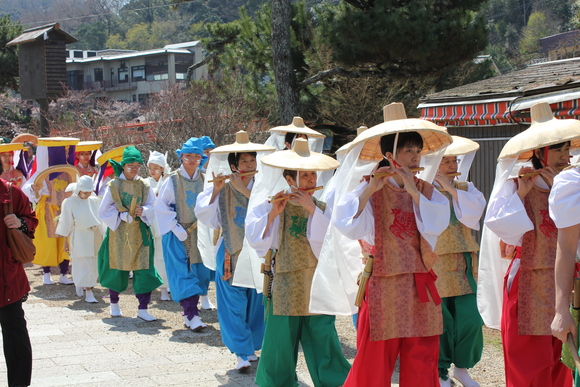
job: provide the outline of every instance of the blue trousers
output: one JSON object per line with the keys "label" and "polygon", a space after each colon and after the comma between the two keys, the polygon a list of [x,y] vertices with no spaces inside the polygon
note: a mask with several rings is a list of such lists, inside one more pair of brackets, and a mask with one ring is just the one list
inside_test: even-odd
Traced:
{"label": "blue trousers", "polygon": [[234,286],[230,284],[229,280],[221,280],[224,273],[225,247],[222,241],[216,257],[216,295],[218,306],[217,310],[222,340],[230,351],[245,360],[257,350],[261,349],[265,329],[264,314],[264,308],[262,304],[262,294],[258,294],[255,289]]}
{"label": "blue trousers", "polygon": [[167,276],[170,286],[172,299],[177,303],[191,296],[207,294],[209,283],[210,270],[201,263],[190,264],[188,260],[187,253],[183,244],[175,235],[172,231],[162,236],[162,243]]}

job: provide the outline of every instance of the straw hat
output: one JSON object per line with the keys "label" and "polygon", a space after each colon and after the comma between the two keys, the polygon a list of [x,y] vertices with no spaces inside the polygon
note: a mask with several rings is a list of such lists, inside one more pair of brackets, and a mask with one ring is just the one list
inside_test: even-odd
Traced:
{"label": "straw hat", "polygon": [[80,141],[81,140],[77,138],[59,137],[47,137],[45,138],[38,138],[38,145],[41,146],[51,147],[66,146],[77,145]]}
{"label": "straw hat", "polygon": [[[351,149],[353,141],[350,142],[345,144],[338,149],[337,150],[335,153],[341,153],[349,151]],[[368,129],[368,127],[364,126],[359,126],[361,127],[357,128],[357,137],[362,134],[362,133]]]}
{"label": "straw hat", "polygon": [[336,169],[341,164],[333,158],[320,153],[310,151],[308,147],[308,141],[304,139],[295,139],[293,150],[278,151],[263,157],[260,161],[264,164],[276,168],[300,171],[323,171]]}
{"label": "straw hat", "polygon": [[12,143],[19,143],[30,142],[35,146],[37,146],[38,142],[38,137],[32,134],[26,133],[22,134],[20,134],[13,138],[11,142]]}
{"label": "straw hat", "polygon": [[444,153],[444,157],[459,156],[463,155],[477,151],[480,147],[478,143],[472,140],[463,137],[457,136],[451,136],[453,140],[452,144],[446,148]]}
{"label": "straw hat", "polygon": [[276,149],[270,146],[261,144],[253,143],[249,141],[249,137],[247,132],[242,130],[236,133],[236,141],[232,144],[221,146],[214,149],[210,152],[211,154],[218,153],[233,153],[252,152],[271,151],[275,151]]}
{"label": "straw hat", "polygon": [[7,144],[0,144],[0,153],[15,151],[24,149],[24,144],[22,143],[9,143]]}
{"label": "straw hat", "polygon": [[71,165],[65,164],[57,165],[47,168],[36,175],[34,182],[35,185],[40,186],[42,185],[43,180],[53,173],[66,173],[72,178],[72,182],[76,182],[79,175],[78,169]]}
{"label": "straw hat", "polygon": [[112,159],[116,161],[121,161],[123,155],[124,149],[131,145],[124,145],[110,150],[104,153],[97,159],[97,163],[102,166],[102,165],[110,159]]}
{"label": "straw hat", "polygon": [[284,134],[289,132],[299,134],[304,134],[310,137],[326,138],[326,136],[319,132],[305,126],[303,119],[300,117],[294,117],[292,123],[289,125],[284,126],[280,126],[269,129],[269,132],[278,133]]}
{"label": "straw hat", "polygon": [[572,149],[580,147],[580,121],[573,119],[555,119],[548,103],[544,102],[540,102],[533,105],[530,110],[532,123],[529,128],[511,138],[504,146],[497,160],[508,158],[512,158],[517,155],[519,159],[528,159],[533,155],[533,150],[560,143],[570,141]]}
{"label": "straw hat", "polygon": [[102,145],[102,141],[81,141],[76,145],[75,150],[76,152],[87,151],[92,151],[100,149]]}
{"label": "straw hat", "polygon": [[417,132],[423,137],[423,147],[422,154],[431,153],[449,145],[452,141],[451,136],[447,133],[447,129],[425,120],[419,119],[409,119],[406,115],[403,104],[399,103],[393,103],[383,108],[384,118],[384,122],[373,127],[365,131],[354,140],[351,145],[353,147],[361,143],[365,144],[358,158],[372,160],[383,160],[383,155],[380,148],[380,138],[386,135],[404,132]]}

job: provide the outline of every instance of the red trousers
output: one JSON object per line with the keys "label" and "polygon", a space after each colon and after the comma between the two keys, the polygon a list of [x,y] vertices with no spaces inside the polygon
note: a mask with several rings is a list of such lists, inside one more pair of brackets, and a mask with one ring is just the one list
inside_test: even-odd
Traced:
{"label": "red trousers", "polygon": [[518,299],[519,277],[519,270],[512,284],[511,289],[507,292],[507,273],[504,282],[504,295],[502,309],[501,332],[504,355],[506,382],[506,387],[572,387],[572,372],[560,361],[562,342],[551,335],[540,336],[536,335],[518,335]]}
{"label": "red trousers", "polygon": [[439,336],[401,338],[379,341],[370,341],[369,308],[365,297],[359,312],[357,334],[357,347],[358,351],[351,369],[343,387],[382,387],[390,385],[397,358],[400,354],[400,365],[399,386],[404,387],[439,387],[438,370]]}

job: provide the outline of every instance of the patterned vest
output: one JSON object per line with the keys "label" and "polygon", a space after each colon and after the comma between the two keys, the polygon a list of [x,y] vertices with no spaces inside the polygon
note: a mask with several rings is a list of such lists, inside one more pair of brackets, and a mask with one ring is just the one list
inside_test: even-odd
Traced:
{"label": "patterned vest", "polygon": [[[110,268],[125,271],[149,269],[149,260],[151,237],[151,232],[149,227],[138,218],[133,216],[134,220],[130,223],[121,221],[119,227],[114,231],[109,229],[109,264]],[[138,177],[132,181],[116,178],[110,182],[109,188],[112,198],[119,212],[129,212],[133,198],[136,198],[136,206],[142,206],[147,200],[149,192],[150,186],[143,178]]]}
{"label": "patterned vest", "polygon": [[204,178],[200,171],[194,179],[190,179],[183,176],[179,169],[173,172],[170,176],[173,185],[175,196],[175,208],[177,221],[184,229],[188,231],[188,237],[183,243],[187,252],[190,264],[202,263],[201,255],[197,246],[197,218],[195,215],[194,210],[198,194],[203,191]]}
{"label": "patterned vest", "polygon": [[236,267],[239,253],[242,249],[245,235],[245,221],[249,199],[234,188],[227,182],[219,195],[219,204],[222,228],[221,230],[224,238],[225,249],[230,258],[226,257],[224,271],[226,278],[230,279],[230,284]]}
{"label": "patterned vest", "polygon": [[[420,234],[417,229],[411,195],[403,188],[395,187],[389,182],[371,197],[375,222],[375,256],[372,276],[369,281],[367,294],[369,307],[370,337],[372,341],[406,337],[422,337],[442,334],[442,317],[441,306],[434,303],[431,295],[428,302],[421,302],[418,291],[420,285],[416,281],[416,273],[427,276],[437,257],[432,251],[428,243]],[[418,189],[426,198],[431,199],[434,189],[432,185],[415,177],[415,183]]]}
{"label": "patterned vest", "polygon": [[[390,276],[407,273],[419,273],[428,272],[432,267],[437,257],[432,251],[427,241],[420,235],[416,224],[413,206],[413,200],[410,194],[403,188],[394,187],[391,183],[386,183],[382,189],[374,193],[371,199],[374,213],[382,216],[375,215],[375,250],[373,272],[373,276]],[[434,187],[425,181],[415,178],[416,185],[419,190],[427,199],[431,199]]]}
{"label": "patterned vest", "polygon": [[[441,297],[453,297],[472,293],[476,290],[472,288],[466,273],[468,265],[466,259],[470,260],[471,271],[476,284],[478,263],[476,251],[480,250],[470,228],[461,223],[456,217],[451,194],[444,190],[440,189],[440,192],[448,198],[450,205],[450,220],[448,228],[438,237],[437,243],[434,251],[439,257],[433,268],[437,276],[436,286]],[[468,187],[468,183],[454,180],[452,184],[457,189],[467,191]],[[467,258],[463,253],[470,253]]]}
{"label": "patterned vest", "polygon": [[[465,252],[479,251],[479,247],[472,233],[471,229],[461,223],[457,218],[454,209],[452,197],[450,193],[444,190],[440,190],[441,193],[447,197],[450,203],[450,220],[449,225],[445,231],[439,236],[434,250],[437,255]],[[453,181],[453,186],[457,189],[467,191],[468,187],[468,182],[463,182]]]}
{"label": "patterned vest", "polygon": [[520,335],[551,335],[550,325],[554,315],[555,290],[554,283],[554,270],[558,230],[549,214],[548,204],[549,190],[534,186],[524,199],[524,206],[528,216],[534,225],[534,229],[525,233],[522,240],[522,247],[520,261],[518,304],[518,330]]}
{"label": "patterned vest", "polygon": [[[299,205],[289,202],[280,216],[279,239],[279,250],[275,257],[273,289],[274,305],[274,315],[301,316],[312,315],[309,312],[310,294],[312,281],[317,264],[317,259],[310,246],[307,236],[307,226],[309,215],[308,211]],[[312,199],[317,207],[325,212],[326,204],[312,197]]]}

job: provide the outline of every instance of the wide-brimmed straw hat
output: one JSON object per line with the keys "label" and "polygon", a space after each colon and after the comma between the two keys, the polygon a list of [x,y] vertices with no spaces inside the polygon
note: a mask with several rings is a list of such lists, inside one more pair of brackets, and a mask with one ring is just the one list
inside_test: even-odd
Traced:
{"label": "wide-brimmed straw hat", "polygon": [[47,137],[45,138],[38,138],[38,145],[41,146],[51,147],[68,146],[77,145],[81,140],[77,138],[61,137]]}
{"label": "wide-brimmed straw hat", "polygon": [[292,150],[279,151],[265,156],[261,159],[262,163],[269,166],[282,169],[301,171],[323,171],[336,169],[341,164],[333,158],[320,153],[310,151],[308,147],[308,141],[300,138],[295,140]]}
{"label": "wide-brimmed straw hat", "polygon": [[76,145],[75,150],[76,152],[87,151],[94,151],[99,149],[102,145],[102,141],[81,141]]}
{"label": "wide-brimmed straw hat", "polygon": [[112,159],[116,161],[121,161],[123,155],[124,149],[131,145],[124,145],[110,150],[104,153],[99,157],[98,156],[97,163],[100,165],[102,165],[110,159]]}
{"label": "wide-brimmed straw hat", "polygon": [[453,140],[452,144],[451,144],[445,149],[444,156],[445,157],[459,156],[471,153],[479,150],[480,146],[477,142],[464,137],[456,136],[451,136]]}
{"label": "wide-brimmed straw hat", "polygon": [[67,164],[63,164],[61,165],[56,165],[45,169],[37,174],[34,180],[34,184],[38,186],[42,185],[43,180],[53,173],[67,173],[71,178],[72,182],[76,182],[79,175],[79,172],[77,168],[71,165]]}
{"label": "wide-brimmed straw hat", "polygon": [[212,154],[217,153],[235,153],[252,152],[273,151],[277,150],[274,147],[262,144],[255,143],[249,142],[249,136],[247,132],[242,130],[236,133],[236,141],[232,144],[226,145],[218,147],[209,152]]}
{"label": "wide-brimmed straw hat", "polygon": [[380,146],[380,138],[386,135],[407,132],[417,132],[423,137],[423,145],[422,154],[431,153],[447,146],[452,142],[451,136],[447,133],[447,129],[425,120],[419,119],[407,118],[403,104],[399,103],[393,103],[383,107],[384,118],[384,122],[373,127],[365,131],[354,140],[350,146],[354,147],[359,144],[364,143],[363,148],[358,158],[370,160],[382,160],[383,156]]}
{"label": "wide-brimmed straw hat", "polygon": [[281,134],[289,133],[304,134],[310,137],[326,138],[325,135],[306,126],[305,125],[303,119],[300,117],[294,117],[291,125],[279,126],[269,129],[269,132],[278,133],[283,133]]}
{"label": "wide-brimmed straw hat", "polygon": [[32,143],[36,147],[38,143],[38,137],[32,134],[27,133],[23,133],[18,135],[12,139],[11,143],[21,143],[28,142]]}
{"label": "wide-brimmed straw hat", "polygon": [[[344,152],[348,152],[351,148],[354,140],[350,142],[345,144],[338,149],[337,150],[335,153],[339,154]],[[357,137],[361,135],[362,133],[368,129],[368,127],[364,126],[359,126],[361,127],[357,128]]]}
{"label": "wide-brimmed straw hat", "polygon": [[24,149],[24,144],[22,143],[8,143],[6,144],[0,144],[0,153],[15,151]]}
{"label": "wide-brimmed straw hat", "polygon": [[571,142],[571,148],[576,148],[580,147],[580,121],[573,119],[555,119],[548,103],[544,102],[538,102],[532,106],[530,110],[532,123],[529,128],[511,138],[504,146],[497,160],[518,156],[518,159],[528,159],[533,155],[533,150],[569,141]]}

